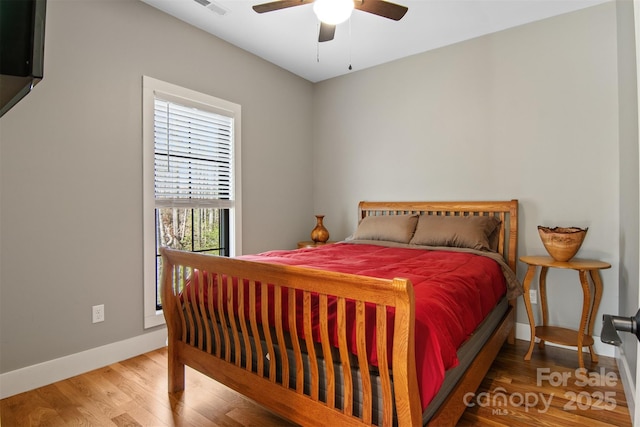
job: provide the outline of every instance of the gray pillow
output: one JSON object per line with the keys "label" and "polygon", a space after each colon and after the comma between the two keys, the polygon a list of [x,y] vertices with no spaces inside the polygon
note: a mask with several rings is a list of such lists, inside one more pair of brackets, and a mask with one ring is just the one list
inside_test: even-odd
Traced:
{"label": "gray pillow", "polygon": [[495,240],[492,236],[501,222],[499,219],[493,216],[448,216],[420,215],[414,235],[410,242],[411,244],[433,246],[459,247],[480,250],[486,250],[495,251]]}
{"label": "gray pillow", "polygon": [[382,216],[368,216],[362,219],[352,239],[371,240],[380,240],[404,243],[409,243],[414,233],[418,219],[418,215],[386,215]]}

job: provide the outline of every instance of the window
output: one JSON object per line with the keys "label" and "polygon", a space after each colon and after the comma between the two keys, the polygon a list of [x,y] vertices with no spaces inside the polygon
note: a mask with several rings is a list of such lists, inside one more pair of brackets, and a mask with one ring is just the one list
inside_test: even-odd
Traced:
{"label": "window", "polygon": [[144,76],[143,81],[143,113],[144,261],[145,328],[164,324],[159,289],[161,269],[160,247],[165,246],[184,250],[230,256],[240,254],[239,155],[240,106],[223,100]]}

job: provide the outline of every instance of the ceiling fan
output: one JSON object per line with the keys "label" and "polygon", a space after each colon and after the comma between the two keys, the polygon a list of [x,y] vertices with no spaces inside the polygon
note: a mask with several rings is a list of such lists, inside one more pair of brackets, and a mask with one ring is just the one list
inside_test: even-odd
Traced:
{"label": "ceiling fan", "polygon": [[[401,19],[408,11],[407,7],[381,0],[279,0],[252,6],[257,13],[264,13],[291,7],[304,5],[314,3],[314,10],[320,21],[320,28],[318,41],[323,42],[333,40],[335,33],[335,29],[336,25],[348,19],[353,9],[359,10],[397,21]],[[339,15],[336,17],[324,15],[328,11],[330,15],[333,11]]]}

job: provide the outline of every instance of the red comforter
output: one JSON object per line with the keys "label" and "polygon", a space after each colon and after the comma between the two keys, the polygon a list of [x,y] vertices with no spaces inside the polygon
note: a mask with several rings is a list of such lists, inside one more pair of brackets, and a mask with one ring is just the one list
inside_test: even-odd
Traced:
{"label": "red comforter", "polygon": [[316,248],[293,251],[272,251],[256,255],[241,256],[241,259],[300,266],[387,279],[398,277],[410,279],[414,287],[416,310],[415,338],[416,366],[423,410],[441,387],[446,370],[458,364],[456,350],[470,335],[506,292],[505,278],[497,262],[489,258],[470,253],[379,246],[375,245],[339,243]]}

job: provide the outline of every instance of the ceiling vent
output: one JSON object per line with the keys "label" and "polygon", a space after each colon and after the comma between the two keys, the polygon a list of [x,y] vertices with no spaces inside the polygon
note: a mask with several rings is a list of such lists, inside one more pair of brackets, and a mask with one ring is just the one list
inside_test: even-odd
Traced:
{"label": "ceiling vent", "polygon": [[210,10],[220,15],[224,15],[228,13],[230,11],[216,2],[214,2],[207,0],[193,0]]}

